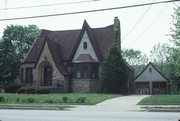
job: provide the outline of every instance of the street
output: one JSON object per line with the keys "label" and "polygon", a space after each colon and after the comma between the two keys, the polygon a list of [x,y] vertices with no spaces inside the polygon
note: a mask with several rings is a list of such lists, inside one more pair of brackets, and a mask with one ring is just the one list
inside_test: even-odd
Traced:
{"label": "street", "polygon": [[0,120],[3,121],[179,121],[180,117],[180,114],[178,113],[170,113],[162,112],[164,113],[158,112],[125,112],[105,111],[72,111],[44,110],[2,110],[4,109],[0,110]]}

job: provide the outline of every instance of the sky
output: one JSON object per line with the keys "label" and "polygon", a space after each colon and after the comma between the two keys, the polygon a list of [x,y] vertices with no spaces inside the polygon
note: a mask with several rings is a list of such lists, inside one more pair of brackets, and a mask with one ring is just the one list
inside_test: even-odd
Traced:
{"label": "sky", "polygon": [[[174,2],[176,3],[171,3],[152,5],[133,8],[120,9],[90,13],[77,14],[71,15],[62,15],[53,17],[39,18],[18,20],[8,21],[0,21],[0,36],[2,36],[4,28],[8,25],[14,24],[21,25],[26,25],[33,24],[37,25],[40,29],[57,30],[82,29],[83,22],[85,19],[92,28],[103,27],[113,24],[114,17],[119,17],[121,24],[121,35],[122,45],[121,45],[123,49],[128,49],[132,48],[136,50],[139,50],[148,55],[153,46],[160,42],[161,43],[165,43],[169,42],[170,36],[167,35],[170,34],[170,27],[172,27],[172,16],[171,16],[174,12],[173,8],[180,4],[180,2]],[[0,19],[21,17],[43,15],[52,14],[56,14],[72,12],[100,9],[125,6],[154,2],[165,1],[163,0],[52,0],[35,0],[0,0]],[[8,9],[8,8],[21,7],[43,5],[49,5],[51,4],[62,4],[60,5],[28,8],[14,9]],[[7,8],[6,10],[3,9]]]}

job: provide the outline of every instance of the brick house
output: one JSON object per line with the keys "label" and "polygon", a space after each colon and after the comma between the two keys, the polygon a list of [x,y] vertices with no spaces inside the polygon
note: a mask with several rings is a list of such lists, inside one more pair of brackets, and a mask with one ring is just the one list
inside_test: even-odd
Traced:
{"label": "brick house", "polygon": [[21,80],[24,87],[42,87],[49,88],[47,87],[59,88],[63,88],[63,92],[98,92],[100,86],[99,79],[99,71],[101,70],[101,66],[103,58],[108,52],[109,47],[116,41],[119,35],[117,29],[119,26],[119,19],[116,17],[114,20],[114,24],[106,27],[98,28],[91,28],[85,20],[82,29],[76,30],[68,30],[56,31],[42,30],[40,37],[35,42],[30,50],[22,62],[21,67]]}
{"label": "brick house", "polygon": [[134,83],[135,81],[135,93],[138,94],[167,94],[168,92],[168,80],[154,65],[150,62],[140,74],[136,77]]}

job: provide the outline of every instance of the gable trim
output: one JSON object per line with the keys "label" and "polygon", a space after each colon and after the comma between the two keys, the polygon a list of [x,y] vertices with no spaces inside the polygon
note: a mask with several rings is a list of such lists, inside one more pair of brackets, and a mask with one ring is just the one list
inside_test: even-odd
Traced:
{"label": "gable trim", "polygon": [[[90,27],[86,21],[87,20],[85,20],[82,28],[78,38],[75,45],[71,55],[69,59],[69,66],[73,60],[74,57],[81,41],[84,34],[86,32],[90,42],[92,46],[97,58],[100,63],[101,63],[102,59],[100,58],[102,58],[100,52],[101,51],[97,49],[99,48],[95,46],[98,44],[95,44],[95,39],[93,31]],[[90,34],[91,32],[91,36]]]}
{"label": "gable trim", "polygon": [[152,65],[153,68],[163,77],[168,81],[169,81],[165,76],[165,75],[160,72],[150,61],[149,63],[142,71],[134,80],[135,81],[146,69],[150,66],[148,65]]}

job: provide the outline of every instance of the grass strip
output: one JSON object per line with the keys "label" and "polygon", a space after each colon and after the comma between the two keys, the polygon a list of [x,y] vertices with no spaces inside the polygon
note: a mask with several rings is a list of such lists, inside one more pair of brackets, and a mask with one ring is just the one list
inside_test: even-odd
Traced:
{"label": "grass strip", "polygon": [[147,97],[141,100],[138,104],[139,105],[180,105],[180,95],[153,95],[148,97]]}

